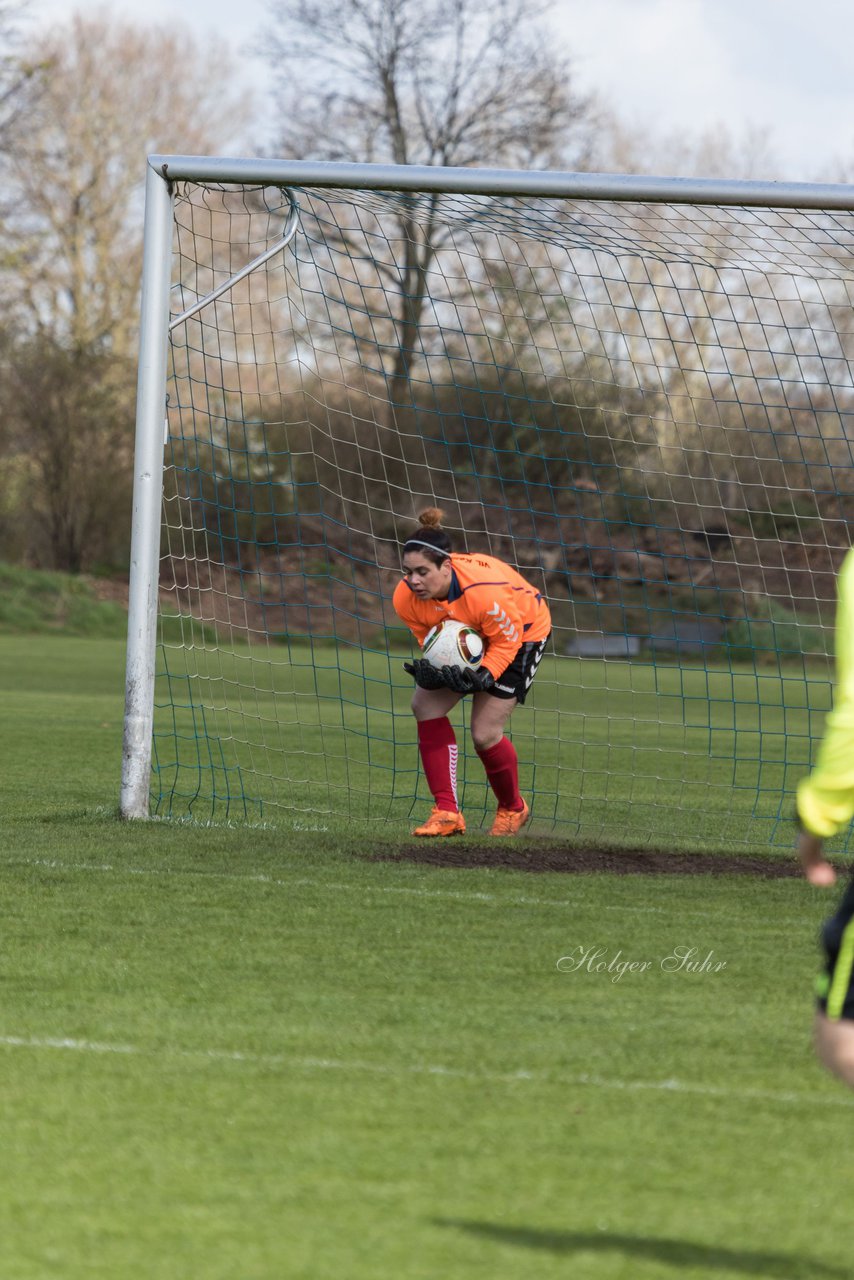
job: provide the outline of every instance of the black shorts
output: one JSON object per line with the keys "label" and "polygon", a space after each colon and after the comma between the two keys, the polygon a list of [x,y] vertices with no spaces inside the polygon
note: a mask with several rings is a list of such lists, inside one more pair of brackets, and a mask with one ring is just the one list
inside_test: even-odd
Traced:
{"label": "black shorts", "polygon": [[519,704],[523,704],[549,640],[549,635],[542,640],[524,643],[517,652],[512,662],[498,678],[488,693],[492,696],[502,699],[516,698]]}
{"label": "black shorts", "polygon": [[816,993],[819,1007],[831,1020],[854,1019],[854,993],[852,981],[854,974],[854,879],[847,887],[836,913],[824,923],[821,932],[821,942],[825,955],[825,968],[816,981]]}

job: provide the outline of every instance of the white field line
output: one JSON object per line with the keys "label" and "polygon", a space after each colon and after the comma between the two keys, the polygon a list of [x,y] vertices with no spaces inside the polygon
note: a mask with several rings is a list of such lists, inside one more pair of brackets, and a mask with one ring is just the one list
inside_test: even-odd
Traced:
{"label": "white field line", "polygon": [[436,1064],[398,1065],[380,1062],[266,1054],[220,1049],[183,1049],[173,1046],[158,1051],[128,1044],[99,1042],[67,1037],[30,1037],[0,1034],[0,1047],[33,1051],[62,1051],[99,1055],[136,1056],[142,1058],[173,1058],[203,1062],[234,1063],[293,1071],[318,1072],[331,1071],[351,1075],[366,1074],[390,1077],[422,1076],[447,1078],[475,1084],[515,1085],[528,1083],[547,1086],[582,1087],[621,1092],[647,1092],[719,1098],[745,1102],[766,1101],[774,1104],[854,1108],[854,1100],[844,1095],[823,1095],[812,1092],[785,1091],[705,1085],[672,1078],[654,1081],[609,1078],[588,1074],[567,1075],[523,1069],[500,1073],[478,1072]]}
{"label": "white field line", "polygon": [[[282,879],[262,873],[234,873],[168,868],[145,868],[113,864],[65,862],[55,859],[18,859],[13,856],[2,859],[4,864],[37,867],[55,870],[138,876],[170,876],[265,884],[285,888],[315,888],[349,895],[385,894],[411,896],[416,898],[479,902],[501,906],[531,906],[558,909],[574,909],[584,905],[572,900],[544,898],[525,895],[505,895],[486,892],[471,892],[426,889],[421,887],[390,885],[372,885],[365,882],[335,882],[309,877]],[[669,908],[646,906],[628,903],[601,906],[602,911],[632,914],[669,914]],[[779,930],[782,925],[801,926],[804,922],[802,917],[785,917],[775,914],[771,920],[753,922],[752,928],[770,927]],[[720,920],[720,913],[715,911],[679,911],[680,919],[695,919]]]}

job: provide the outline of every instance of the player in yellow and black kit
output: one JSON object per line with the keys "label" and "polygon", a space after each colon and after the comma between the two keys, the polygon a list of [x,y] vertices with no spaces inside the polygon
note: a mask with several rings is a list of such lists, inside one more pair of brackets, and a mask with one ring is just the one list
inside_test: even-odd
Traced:
{"label": "player in yellow and black kit", "polygon": [[518,833],[531,813],[519,791],[517,752],[503,730],[514,708],[524,701],[551,633],[551,615],[542,594],[514,569],[494,556],[455,553],[441,524],[442,512],[430,507],[419,515],[420,526],[403,545],[404,578],[394,591],[394,608],[421,646],[432,628],[449,617],[470,626],[482,636],[487,647],[481,667],[475,671],[453,666],[438,670],[423,658],[404,665],[417,685],[411,706],[417,722],[419,750],[424,772],[435,803],[432,814],[413,834],[428,837],[448,836],[465,830],[465,822],[458,805],[456,789],[457,742],[448,714],[463,695],[472,694],[471,730],[473,741],[499,805],[490,834],[503,837]]}
{"label": "player in yellow and black kit", "polygon": [[[833,709],[827,716],[825,732],[814,768],[797,788],[797,813],[800,826],[799,855],[809,882],[822,888],[834,885],[837,872],[823,856],[823,842],[849,824],[854,814],[854,549],[844,559],[837,581],[836,650],[836,684]],[[854,898],[854,882],[852,878],[835,914],[824,924],[821,936],[827,964],[817,983],[816,1049],[825,1066],[854,1088]]]}

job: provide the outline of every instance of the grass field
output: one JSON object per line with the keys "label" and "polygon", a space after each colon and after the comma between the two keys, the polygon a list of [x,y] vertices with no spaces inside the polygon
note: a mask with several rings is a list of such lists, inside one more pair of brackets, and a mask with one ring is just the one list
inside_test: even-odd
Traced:
{"label": "grass field", "polygon": [[[141,1277],[159,1280],[684,1280],[849,1278],[852,1175],[843,1154],[854,1098],[819,1072],[808,1043],[816,926],[832,902],[796,880],[693,876],[542,876],[495,870],[448,870],[369,860],[399,843],[396,831],[355,829],[341,817],[268,825],[119,824],[114,817],[121,747],[123,646],[114,640],[0,636],[3,787],[0,1060],[0,1275],[5,1280]],[[702,972],[667,963],[678,948],[695,948]],[[595,969],[600,958],[646,965],[624,975]],[[574,967],[593,948],[603,956]]]}

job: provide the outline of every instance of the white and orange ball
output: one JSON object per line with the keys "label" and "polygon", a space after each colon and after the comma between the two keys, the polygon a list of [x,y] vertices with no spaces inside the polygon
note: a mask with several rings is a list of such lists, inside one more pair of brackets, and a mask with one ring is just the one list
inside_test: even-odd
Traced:
{"label": "white and orange ball", "polygon": [[478,669],[482,662],[485,650],[483,639],[474,629],[454,619],[447,619],[431,630],[425,639],[421,655],[433,666],[439,669],[445,666],[457,666],[474,670]]}

